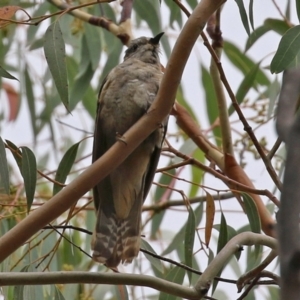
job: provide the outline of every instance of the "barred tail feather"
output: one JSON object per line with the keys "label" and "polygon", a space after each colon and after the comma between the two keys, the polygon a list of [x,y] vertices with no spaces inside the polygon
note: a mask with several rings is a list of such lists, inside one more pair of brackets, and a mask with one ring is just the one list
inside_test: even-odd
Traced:
{"label": "barred tail feather", "polygon": [[108,217],[102,212],[98,219],[92,240],[93,258],[96,261],[106,265],[108,267],[116,267],[121,262],[126,264],[131,262],[138,254],[140,247],[140,214],[136,215],[132,218],[131,212],[128,217],[123,220],[118,219],[115,214],[111,215]]}

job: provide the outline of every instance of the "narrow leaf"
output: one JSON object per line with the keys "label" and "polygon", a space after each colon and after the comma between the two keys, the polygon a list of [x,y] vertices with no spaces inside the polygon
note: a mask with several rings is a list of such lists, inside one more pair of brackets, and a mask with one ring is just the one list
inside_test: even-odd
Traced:
{"label": "narrow leaf", "polygon": [[5,140],[5,141],[7,144],[17,164],[19,168],[20,172],[22,172],[22,154],[18,147],[10,141],[9,140]]}
{"label": "narrow leaf", "polygon": [[256,233],[260,233],[261,231],[261,224],[260,217],[258,212],[257,207],[254,201],[250,195],[245,193],[242,193],[242,197],[245,205],[245,211],[247,215],[252,232]]}
{"label": "narrow leaf", "polygon": [[[239,104],[241,104],[245,98],[248,93],[250,89],[254,87],[255,80],[258,72],[259,70],[260,63],[257,63],[244,78],[239,87],[236,93],[236,99]],[[228,110],[228,114],[231,115],[234,111],[233,105],[231,104]]]}
{"label": "narrow leaf", "polygon": [[271,62],[270,69],[272,73],[278,73],[290,67],[296,67],[299,65],[299,61],[294,61],[296,57],[299,52],[300,46],[300,25],[297,25],[286,32],[283,36],[280,42],[277,50]]}
{"label": "narrow leaf", "polygon": [[58,289],[56,285],[54,285],[54,300],[65,300],[64,296],[63,295],[59,289]]}
{"label": "narrow leaf", "polygon": [[18,79],[9,73],[0,65],[0,77],[2,77],[15,80],[19,81]]}
{"label": "narrow leaf", "polygon": [[[166,277],[166,280],[176,283],[181,285],[183,282],[185,271],[184,269],[177,266],[170,270]],[[172,295],[161,292],[159,296],[159,300],[176,300],[177,298],[177,296]]]}
{"label": "narrow leaf", "polygon": [[21,147],[22,151],[22,177],[23,175],[25,189],[27,201],[27,211],[29,212],[30,209],[33,201],[35,192],[37,175],[37,170],[36,159],[33,153],[29,148],[25,147]]}
{"label": "narrow leaf", "polygon": [[[258,212],[257,207],[254,201],[250,195],[245,193],[242,193],[242,197],[245,205],[245,211],[248,218],[251,230],[255,233],[260,233],[261,231],[261,224],[260,217]],[[255,252],[256,258],[257,258],[262,248],[260,245],[255,245]]]}
{"label": "narrow leaf", "polygon": [[[157,277],[161,277],[163,273],[163,267],[162,263],[159,259],[154,257],[147,253],[143,252],[143,253],[152,266],[154,271],[156,276],[159,275],[161,275]],[[144,249],[149,251],[155,254],[157,253],[155,251],[147,241],[143,239],[141,239],[141,248],[145,248]],[[158,271],[159,273],[159,274],[156,272],[155,271]]]}
{"label": "narrow leaf", "polygon": [[[69,173],[70,172],[75,160],[80,142],[78,142],[69,148],[63,157],[59,165],[56,173],[55,180],[56,181],[61,182],[59,183],[64,184]],[[53,195],[57,194],[62,188],[62,186],[55,184],[54,183],[53,190]]]}
{"label": "narrow leaf", "polygon": [[[228,238],[227,223],[225,217],[223,213],[221,213],[221,220],[219,236],[218,240],[217,249],[217,253],[219,253],[227,243],[228,242]],[[217,287],[218,281],[214,280],[213,285],[213,289],[211,290],[215,291],[216,287]],[[222,268],[218,273],[217,276],[220,276],[222,272]]]}
{"label": "narrow leaf", "polygon": [[215,214],[215,205],[213,197],[207,191],[206,194],[206,214],[205,233],[205,243],[208,248],[209,244],[213,227],[214,220]]}
{"label": "narrow leaf", "polygon": [[0,189],[4,188],[5,193],[8,195],[10,194],[10,186],[9,175],[8,164],[6,154],[5,145],[1,137],[0,138]]}
{"label": "narrow leaf", "polygon": [[[188,211],[189,212],[185,234],[185,244],[184,242],[185,248],[184,246],[185,253],[184,251],[185,257],[185,264],[190,267],[192,268],[193,267],[192,263],[193,259],[193,251],[195,235],[195,227],[196,229],[195,221],[195,217],[193,209],[189,206]],[[190,284],[191,284],[192,278],[192,273],[188,271],[187,275],[188,274]]]}
{"label": "narrow leaf", "polygon": [[244,27],[248,35],[250,35],[250,31],[248,19],[246,11],[244,5],[244,1],[242,0],[235,0],[236,4],[237,3],[239,10],[241,19]]}
{"label": "narrow leaf", "polygon": [[33,89],[33,84],[29,75],[28,70],[28,66],[26,63],[24,70],[25,83],[26,91],[26,96],[29,110],[31,122],[31,124],[33,132],[34,140],[36,140],[37,133],[36,118],[35,103],[35,99]]}
{"label": "narrow leaf", "polygon": [[[250,71],[256,64],[256,62],[255,62],[242,52],[233,44],[227,41],[224,41],[224,52],[230,61],[245,75],[250,72]],[[255,85],[258,84],[264,86],[268,86],[270,83],[270,81],[263,71],[260,69],[257,73],[256,79],[255,81]]]}
{"label": "narrow leaf", "polygon": [[46,31],[45,36],[44,50],[46,59],[56,87],[61,100],[68,111],[69,109],[68,81],[67,75],[65,47],[65,45],[58,20],[50,25]]}
{"label": "narrow leaf", "polygon": [[85,23],[84,30],[85,28],[85,36],[82,38],[86,40],[87,48],[88,49],[84,49],[84,51],[88,50],[89,57],[92,67],[93,70],[96,70],[99,64],[101,53],[101,42],[100,38],[99,29],[97,26],[92,26],[91,24]]}

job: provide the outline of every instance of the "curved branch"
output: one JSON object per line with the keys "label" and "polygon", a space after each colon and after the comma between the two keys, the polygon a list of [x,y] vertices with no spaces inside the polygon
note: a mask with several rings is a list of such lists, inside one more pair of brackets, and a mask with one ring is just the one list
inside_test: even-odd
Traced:
{"label": "curved branch", "polygon": [[80,272],[73,271],[75,272],[53,272],[49,273],[39,272],[2,272],[0,275],[0,286],[33,285],[58,284],[70,284],[74,283],[91,284],[113,284],[136,285],[148,287],[173,295],[189,299],[199,299],[199,296],[194,289],[170,282],[166,280],[155,277],[145,275],[123,274],[120,273]]}
{"label": "curved branch", "polygon": [[200,277],[195,286],[196,290],[203,295],[207,293],[214,278],[218,273],[226,264],[233,254],[240,250],[243,245],[251,246],[254,245],[263,245],[275,250],[277,246],[277,242],[274,238],[260,234],[249,232],[244,232],[237,235],[230,240],[212,261]]}
{"label": "curved branch", "polygon": [[131,152],[156,129],[160,127],[162,122],[170,112],[173,105],[176,93],[184,68],[193,46],[211,14],[225,1],[223,0],[202,0],[198,5],[194,12],[188,20],[178,38],[166,68],[157,97],[146,114],[125,133],[122,138],[126,143],[118,141],[101,157],[44,205],[34,211],[8,232],[0,238],[0,263],[39,230],[58,217],[70,207],[79,199],[126,159]]}

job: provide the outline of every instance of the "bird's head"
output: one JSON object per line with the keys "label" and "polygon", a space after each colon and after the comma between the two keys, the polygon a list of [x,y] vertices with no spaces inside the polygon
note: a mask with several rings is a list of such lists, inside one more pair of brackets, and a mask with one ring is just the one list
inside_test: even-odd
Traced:
{"label": "bird's head", "polygon": [[138,59],[144,62],[149,63],[156,64],[160,63],[158,54],[159,52],[159,43],[160,39],[164,33],[165,32],[162,32],[152,38],[142,37],[135,39],[130,42],[127,51],[126,49],[124,60],[128,59],[129,58],[133,58]]}

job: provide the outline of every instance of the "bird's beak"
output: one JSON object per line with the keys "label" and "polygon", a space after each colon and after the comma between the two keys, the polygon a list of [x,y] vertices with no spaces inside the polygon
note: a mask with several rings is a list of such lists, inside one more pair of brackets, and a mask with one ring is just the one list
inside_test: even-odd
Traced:
{"label": "bird's beak", "polygon": [[159,42],[164,33],[165,32],[163,32],[159,33],[159,34],[152,38],[150,38],[149,43],[151,43],[153,45],[158,45]]}

